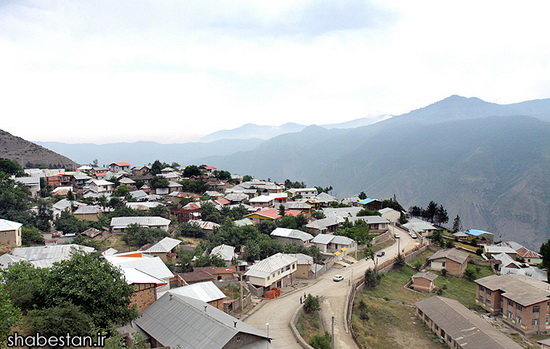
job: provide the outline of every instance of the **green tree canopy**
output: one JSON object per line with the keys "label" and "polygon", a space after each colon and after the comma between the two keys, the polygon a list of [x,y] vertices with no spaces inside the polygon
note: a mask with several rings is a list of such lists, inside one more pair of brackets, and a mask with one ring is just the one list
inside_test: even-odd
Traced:
{"label": "green tree canopy", "polygon": [[0,158],[0,172],[9,175],[15,175],[16,177],[20,177],[25,176],[25,174],[23,168],[16,162],[12,160],[5,158]]}

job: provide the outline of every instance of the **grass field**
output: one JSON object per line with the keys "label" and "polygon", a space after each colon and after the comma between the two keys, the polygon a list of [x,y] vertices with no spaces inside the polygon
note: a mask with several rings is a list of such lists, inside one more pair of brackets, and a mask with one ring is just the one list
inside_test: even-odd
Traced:
{"label": "grass field", "polygon": [[[415,316],[414,303],[418,301],[436,294],[416,292],[403,286],[411,280],[411,276],[418,272],[413,268],[407,265],[399,270],[394,270],[383,275],[378,286],[374,289],[360,291],[356,296],[352,318],[352,324],[359,341],[370,348],[445,348]],[[458,301],[470,309],[479,309],[479,306],[475,305],[475,283],[463,278],[459,278],[434,272],[439,275],[434,282],[441,295]],[[490,267],[479,266],[470,264],[467,268],[472,270],[476,279],[492,274]],[[369,320],[365,321],[359,319],[356,307],[360,299],[367,303]],[[409,262],[415,263],[421,263],[434,252],[426,251]]]}
{"label": "grass field", "polygon": [[312,337],[316,335],[321,335],[325,332],[322,329],[320,320],[318,312],[310,313],[303,312],[298,318],[296,324],[296,328],[304,340],[309,343]]}

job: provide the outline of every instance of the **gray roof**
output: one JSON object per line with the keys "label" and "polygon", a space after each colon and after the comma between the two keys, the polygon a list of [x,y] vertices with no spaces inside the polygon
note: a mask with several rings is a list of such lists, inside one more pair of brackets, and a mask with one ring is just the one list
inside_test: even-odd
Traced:
{"label": "gray roof", "polygon": [[199,300],[205,302],[210,302],[216,300],[223,299],[227,296],[211,281],[204,282],[200,282],[189,285],[171,289],[167,292],[178,295],[188,297]]}
{"label": "gray roof", "polygon": [[408,223],[404,224],[403,226],[411,231],[418,233],[427,230],[435,230],[436,228],[430,223],[416,218],[413,218],[409,219]]}
{"label": "gray roof", "polygon": [[387,219],[377,215],[373,215],[369,216],[361,216],[348,218],[350,222],[354,222],[360,220],[362,220],[369,224],[389,224],[389,222]]}
{"label": "gray roof", "polygon": [[[141,329],[163,346],[187,348],[223,348],[234,337],[239,333],[243,333],[259,337],[267,341],[268,336],[261,331],[199,300],[175,294],[166,293],[147,308],[135,322]],[[264,342],[266,346],[269,344]]]}
{"label": "gray roof", "polygon": [[21,223],[16,222],[8,220],[2,219],[0,219],[0,231],[11,231],[19,229],[23,224]]}
{"label": "gray roof", "polygon": [[342,245],[352,245],[355,241],[347,237],[343,236],[328,234],[317,234],[319,235],[315,236],[312,242],[316,244],[323,244],[323,245],[331,243]]}
{"label": "gray roof", "polygon": [[166,280],[174,277],[173,273],[171,272],[160,258],[156,256],[154,257],[149,256],[145,257],[122,257],[123,253],[119,255],[104,255],[105,259],[109,261],[112,265],[118,266],[122,268],[133,268],[157,278]]}
{"label": "gray roof", "polygon": [[455,248],[451,248],[453,249],[441,250],[438,251],[428,258],[429,261],[444,258],[452,260],[460,264],[465,263],[468,258],[469,255],[465,252],[459,250]]}
{"label": "gray roof", "polygon": [[413,279],[418,278],[423,278],[428,280],[433,281],[437,278],[437,274],[432,273],[428,272],[418,272],[412,276]]}
{"label": "gray roof", "polygon": [[12,250],[12,255],[22,258],[29,261],[34,261],[49,260],[53,259],[58,260],[69,258],[74,252],[80,251],[89,253],[95,251],[95,249],[91,247],[84,246],[73,244],[68,244],[66,245],[59,245],[24,247],[17,247]]}
{"label": "gray roof", "polygon": [[144,251],[147,252],[169,252],[174,248],[179,245],[183,241],[176,239],[175,239],[168,237],[166,237],[161,240],[146,250]]}
{"label": "gray roof", "polygon": [[235,226],[240,227],[249,225],[253,225],[253,221],[248,218],[244,218],[244,219],[234,221]]}
{"label": "gray roof", "polygon": [[223,259],[225,261],[232,261],[232,260],[237,258],[236,254],[235,253],[235,247],[228,245],[223,244],[213,248],[210,254],[211,255],[216,255]]}
{"label": "gray roof", "polygon": [[491,290],[499,290],[503,291],[502,296],[520,304],[526,306],[536,303],[550,300],[550,291],[547,283],[525,275],[507,274],[505,275],[493,275],[475,280],[476,283]]}
{"label": "gray roof", "polygon": [[315,229],[326,229],[327,227],[337,225],[344,222],[345,221],[343,218],[339,217],[331,216],[333,217],[329,217],[317,220],[311,222],[306,225],[306,228]]}
{"label": "gray roof", "polygon": [[244,275],[250,276],[261,277],[266,277],[275,271],[292,264],[297,262],[297,258],[282,253],[278,253],[251,265]]}
{"label": "gray roof", "polygon": [[157,216],[131,216],[129,217],[116,217],[112,218],[110,223],[111,227],[120,227],[124,228],[131,224],[137,224],[141,226],[148,227],[168,226],[170,224],[170,220]]}
{"label": "gray roof", "polygon": [[287,254],[297,259],[297,264],[301,265],[305,264],[309,264],[310,265],[314,264],[313,257],[310,256],[305,254],[299,253],[295,254]]}
{"label": "gray roof", "polygon": [[314,238],[311,234],[298,230],[294,229],[282,228],[279,227],[272,231],[270,235],[276,237],[282,237],[291,239],[295,239],[303,241],[310,241]]}
{"label": "gray roof", "polygon": [[463,349],[521,349],[522,347],[490,324],[458,302],[447,298],[434,296],[417,302],[415,305],[438,326],[454,339]]}

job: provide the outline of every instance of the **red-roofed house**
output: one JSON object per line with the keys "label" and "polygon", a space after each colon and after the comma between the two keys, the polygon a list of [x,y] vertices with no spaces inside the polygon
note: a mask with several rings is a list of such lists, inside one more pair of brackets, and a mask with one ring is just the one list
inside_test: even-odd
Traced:
{"label": "red-roofed house", "polygon": [[230,203],[230,201],[226,199],[222,198],[214,201],[217,203],[218,203],[218,204],[223,206],[224,205],[229,205]]}
{"label": "red-roofed house", "polygon": [[295,217],[299,215],[300,214],[302,214],[302,212],[298,210],[289,210],[285,212],[285,215],[290,215]]}
{"label": "red-roofed house", "polygon": [[201,170],[203,170],[208,173],[210,173],[217,169],[217,167],[213,166],[205,166],[201,168],[203,169]]}
{"label": "red-roofed house", "polygon": [[109,166],[110,171],[114,172],[125,171],[130,171],[130,164],[126,162],[117,162],[115,163],[111,163]]}

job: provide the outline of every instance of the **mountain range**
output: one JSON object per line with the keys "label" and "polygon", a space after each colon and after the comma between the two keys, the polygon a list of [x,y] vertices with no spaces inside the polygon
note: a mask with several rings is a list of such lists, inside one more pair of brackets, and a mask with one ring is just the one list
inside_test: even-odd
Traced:
{"label": "mountain range", "polygon": [[304,182],[311,186],[332,186],[334,195],[342,198],[364,191],[371,197],[383,199],[394,195],[405,208],[413,205],[426,206],[431,199],[446,207],[451,220],[459,214],[465,228],[476,228],[494,232],[497,239],[513,240],[536,249],[550,237],[546,229],[550,226],[550,98],[505,105],[486,102],[478,98],[452,96],[428,106],[369,125],[347,128],[309,125],[287,124],[279,127],[248,125],[232,130],[221,131],[204,138],[213,141],[177,144],[160,144],[152,142],[122,143],[99,145],[72,145],[40,142],[40,144],[82,163],[100,159],[100,163],[127,161],[135,165],[149,163],[157,159],[167,162],[206,164],[241,174],[249,174],[255,177],[283,181],[287,179]]}

